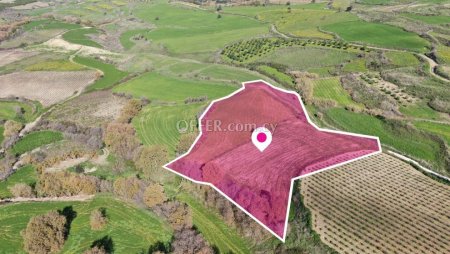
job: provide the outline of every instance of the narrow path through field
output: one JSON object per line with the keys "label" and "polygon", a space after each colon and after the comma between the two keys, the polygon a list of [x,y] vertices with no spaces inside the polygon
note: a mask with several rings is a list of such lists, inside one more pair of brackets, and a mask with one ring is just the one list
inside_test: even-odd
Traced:
{"label": "narrow path through field", "polygon": [[77,195],[73,196],[53,197],[46,197],[30,198],[20,197],[16,198],[0,199],[0,205],[3,204],[11,203],[30,202],[44,202],[55,201],[53,202],[60,201],[87,201],[92,199],[95,195]]}

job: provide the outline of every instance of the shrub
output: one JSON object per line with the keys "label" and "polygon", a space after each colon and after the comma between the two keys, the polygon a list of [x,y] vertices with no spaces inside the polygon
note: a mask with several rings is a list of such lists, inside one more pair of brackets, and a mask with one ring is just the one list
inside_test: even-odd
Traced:
{"label": "shrub", "polygon": [[35,197],[34,191],[33,191],[32,187],[26,184],[22,183],[18,183],[13,186],[9,187],[9,190],[14,197],[23,197],[30,198]]}
{"label": "shrub", "polygon": [[128,101],[126,105],[122,108],[121,113],[117,121],[121,123],[129,123],[133,117],[135,117],[140,111],[142,109],[143,103],[141,100],[136,99],[132,99]]}
{"label": "shrub", "polygon": [[58,172],[54,173],[44,173],[39,177],[38,182],[36,186],[36,190],[39,196],[45,196],[56,197],[61,196],[82,195],[82,194],[86,195],[95,194],[98,189],[98,179],[93,176],[79,175],[74,173],[66,172]]}
{"label": "shrub", "polygon": [[107,254],[107,253],[104,247],[103,246],[97,247],[99,246],[95,246],[90,249],[84,252],[84,254]]}
{"label": "shrub", "polygon": [[152,184],[147,187],[144,193],[144,197],[143,199],[145,204],[150,208],[155,207],[153,206],[159,205],[167,201],[167,198],[165,194],[163,186],[157,183],[153,184]]}
{"label": "shrub", "polygon": [[113,185],[114,193],[118,196],[125,199],[136,200],[141,200],[142,194],[145,187],[145,185],[143,181],[135,177],[131,177],[127,178],[119,178],[115,181]]}
{"label": "shrub", "polygon": [[140,146],[140,142],[135,136],[135,130],[131,124],[119,123],[110,123],[107,127],[105,132],[104,141],[107,146],[116,154],[125,159],[131,160],[133,157],[136,149]]}
{"label": "shrub", "polygon": [[11,120],[7,120],[4,125],[4,129],[3,136],[8,137],[14,136],[14,135],[18,134],[21,129],[22,129],[23,125],[21,123]]}
{"label": "shrub", "polygon": [[31,254],[41,254],[56,253],[60,251],[63,246],[65,240],[66,230],[66,224],[67,220],[64,216],[55,211],[51,211],[46,214],[36,216],[30,219],[26,228],[22,233],[24,240],[24,247],[25,251]]}
{"label": "shrub", "polygon": [[96,209],[92,211],[90,217],[90,225],[92,230],[99,230],[103,229],[106,225],[108,221],[108,220],[105,213],[105,209]]}
{"label": "shrub", "polygon": [[155,146],[142,147],[136,154],[135,160],[135,164],[138,169],[142,171],[144,178],[148,179],[152,179],[156,181],[160,180],[167,173],[161,167],[167,162],[168,158],[168,154],[167,150],[164,146],[154,145]]}

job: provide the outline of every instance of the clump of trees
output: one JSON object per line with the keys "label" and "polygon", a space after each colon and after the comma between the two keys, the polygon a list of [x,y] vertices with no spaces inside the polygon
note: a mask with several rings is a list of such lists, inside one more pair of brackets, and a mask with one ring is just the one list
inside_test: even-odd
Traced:
{"label": "clump of trees", "polygon": [[191,132],[191,133],[182,134],[180,137],[180,139],[176,149],[177,155],[180,155],[186,153],[194,142],[198,135],[199,134],[195,132]]}
{"label": "clump of trees", "polygon": [[144,179],[156,181],[161,181],[167,175],[166,171],[161,168],[167,162],[169,157],[167,149],[163,146],[159,145],[154,145],[152,146],[143,146],[137,151],[134,159],[135,165],[142,173]]}
{"label": "clump of trees", "polygon": [[67,222],[66,217],[60,214],[56,211],[51,211],[46,214],[36,216],[30,219],[25,230],[21,233],[24,239],[24,250],[31,254],[41,254],[58,253],[61,249],[65,241],[66,233],[66,224]]}
{"label": "clump of trees", "polygon": [[90,217],[90,225],[92,230],[102,230],[106,225],[108,221],[106,214],[106,209],[101,209],[96,209],[91,212]]}
{"label": "clump of trees", "polygon": [[214,250],[210,247],[201,234],[191,228],[189,229],[178,230],[174,232],[173,240],[171,244],[171,253],[178,254],[215,254]]}
{"label": "clump of trees", "polygon": [[65,171],[63,172],[49,173],[45,173],[41,174],[38,180],[36,187],[37,196],[57,197],[62,196],[83,195],[87,195],[94,194],[98,191],[100,183],[99,179],[93,176],[82,175]]}
{"label": "clump of trees", "polygon": [[139,141],[135,135],[135,129],[131,124],[127,123],[111,123],[107,126],[104,137],[104,141],[107,147],[113,152],[123,158],[128,160],[132,160],[134,156],[136,150],[140,145]]}
{"label": "clump of trees", "polygon": [[12,120],[5,121],[3,134],[4,138],[2,145],[3,148],[7,149],[11,147],[16,143],[19,137],[19,133],[23,127],[24,126],[20,123]]}
{"label": "clump of trees", "polygon": [[115,180],[113,184],[113,186],[114,194],[124,199],[133,200],[138,201],[139,203],[142,198],[146,185],[143,181],[133,176],[134,177],[129,177],[127,178],[121,177]]}
{"label": "clump of trees", "polygon": [[122,109],[120,114],[117,120],[117,122],[122,123],[129,123],[133,117],[137,116],[140,111],[144,105],[144,100],[132,99],[127,102],[127,103]]}
{"label": "clump of trees", "polygon": [[145,190],[143,198],[144,203],[150,208],[152,208],[156,206],[156,205],[160,205],[167,201],[167,197],[164,190],[164,187],[158,183],[153,183],[148,186]]}

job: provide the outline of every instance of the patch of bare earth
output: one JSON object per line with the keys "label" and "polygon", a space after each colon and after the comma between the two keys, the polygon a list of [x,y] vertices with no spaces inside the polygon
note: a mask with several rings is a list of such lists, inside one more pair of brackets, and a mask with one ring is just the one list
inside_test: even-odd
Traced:
{"label": "patch of bare earth", "polygon": [[337,168],[316,174],[303,179],[301,183],[301,189],[305,204],[312,212],[312,219],[313,229],[320,234],[321,240],[340,253],[450,253],[450,186],[435,181],[421,173],[408,164],[386,154],[379,154],[344,165]]}
{"label": "patch of bare earth", "polygon": [[58,121],[67,121],[74,122],[81,125],[93,127],[96,126],[100,126],[117,118],[122,108],[126,104],[126,99],[121,97],[115,96],[109,91],[97,91],[82,95],[55,108],[48,117]]}
{"label": "patch of bare earth", "polygon": [[61,52],[65,52],[78,51],[79,54],[86,55],[113,55],[117,54],[107,50],[94,47],[77,44],[71,43],[62,39],[61,35],[56,36],[56,37],[49,40],[42,44],[45,46],[50,47],[48,48],[59,49]]}
{"label": "patch of bare earth", "polygon": [[0,98],[15,97],[23,97],[32,100],[40,101],[45,107],[55,104],[76,94],[81,92],[86,87],[95,81],[97,77],[96,71],[73,71],[69,72],[51,71],[39,71],[37,72],[16,72],[0,76]]}
{"label": "patch of bare earth", "polygon": [[19,60],[36,55],[38,52],[25,51],[21,49],[15,49],[13,50],[0,50],[0,67],[1,67]]}
{"label": "patch of bare earth", "polygon": [[27,3],[29,4],[20,5],[12,7],[11,8],[11,9],[18,10],[27,10],[40,8],[44,8],[49,6],[49,3],[45,2],[37,1],[38,2]]}

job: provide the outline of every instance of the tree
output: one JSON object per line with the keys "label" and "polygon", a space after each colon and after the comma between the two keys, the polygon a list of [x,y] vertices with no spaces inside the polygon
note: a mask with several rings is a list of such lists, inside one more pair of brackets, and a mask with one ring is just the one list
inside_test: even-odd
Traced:
{"label": "tree", "polygon": [[167,162],[168,158],[168,153],[165,147],[159,145],[150,146],[142,147],[139,152],[136,153],[135,164],[138,169],[142,171],[144,178],[153,180],[158,181],[162,179],[166,174],[167,172],[163,170],[162,166]]}
{"label": "tree", "polygon": [[168,200],[165,194],[163,186],[157,183],[154,184],[150,184],[145,190],[143,200],[144,198],[144,203],[150,208],[163,203]]}
{"label": "tree", "polygon": [[105,133],[104,140],[106,145],[116,154],[125,159],[131,160],[133,157],[136,150],[140,145],[139,140],[135,136],[135,130],[131,124],[119,123],[110,123],[107,127]]}
{"label": "tree", "polygon": [[65,240],[66,230],[66,217],[60,214],[56,211],[51,211],[46,214],[36,216],[30,219],[26,228],[22,233],[24,240],[24,248],[28,253],[33,254],[41,254],[56,253],[60,251],[63,246]]}
{"label": "tree", "polygon": [[11,192],[14,197],[23,197],[30,198],[35,197],[35,195],[32,188],[28,185],[23,183],[18,183],[11,187],[9,187],[9,191]]}
{"label": "tree", "polygon": [[178,254],[213,254],[214,252],[212,248],[208,245],[203,236],[193,229],[186,229],[179,230],[175,231],[174,235],[174,239],[171,245],[172,251],[171,253]]}
{"label": "tree", "polygon": [[133,117],[135,117],[140,111],[142,109],[143,103],[141,100],[136,99],[132,99],[127,102],[127,103],[122,109],[119,117],[117,120],[118,122],[123,123],[129,123]]}
{"label": "tree", "polygon": [[114,191],[116,195],[122,198],[133,200],[141,200],[143,191],[145,187],[145,185],[143,181],[135,177],[130,177],[128,178],[117,178],[113,185]]}
{"label": "tree", "polygon": [[21,123],[11,120],[9,120],[5,122],[4,126],[4,130],[3,135],[6,137],[10,137],[19,133],[20,129],[21,130],[23,126]]}
{"label": "tree", "polygon": [[108,221],[108,218],[107,220],[105,209],[96,209],[92,211],[90,217],[90,225],[92,230],[99,230],[103,229],[106,225]]}
{"label": "tree", "polygon": [[182,134],[180,138],[180,140],[177,146],[177,154],[180,155],[187,152],[195,140],[198,135],[196,132],[191,132],[193,133]]}
{"label": "tree", "polygon": [[72,195],[86,195],[95,194],[98,189],[99,182],[97,178],[93,176],[81,175],[73,173],[67,172],[57,172],[55,173],[43,173],[39,178],[38,182],[36,186],[36,191],[39,196],[49,196],[54,197]]}

